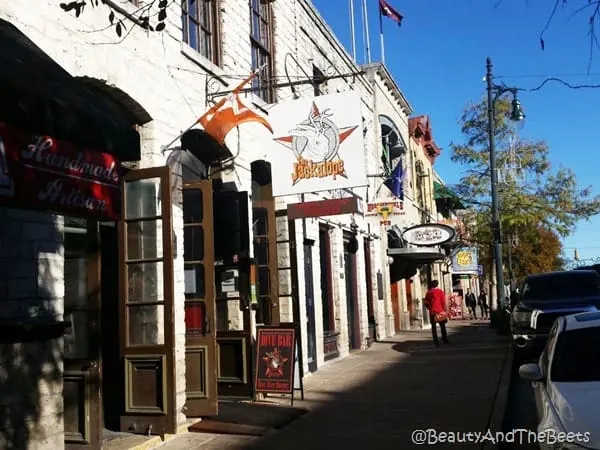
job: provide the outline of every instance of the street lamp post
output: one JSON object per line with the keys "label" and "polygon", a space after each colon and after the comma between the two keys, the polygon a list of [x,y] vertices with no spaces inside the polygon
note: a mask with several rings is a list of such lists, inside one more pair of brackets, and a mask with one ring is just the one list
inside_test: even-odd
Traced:
{"label": "street lamp post", "polygon": [[498,179],[496,167],[495,142],[495,105],[500,96],[507,92],[511,92],[513,96],[512,105],[511,120],[521,120],[525,117],[523,113],[519,102],[517,98],[517,88],[494,85],[493,82],[492,63],[491,58],[487,58],[486,65],[487,70],[486,77],[487,86],[488,128],[489,150],[491,183],[492,223],[491,221],[495,268],[496,272],[497,306],[496,317],[492,319],[499,333],[504,334],[508,332],[508,326],[506,314],[506,305],[502,253],[501,227],[500,222],[498,194],[497,190],[498,184]]}

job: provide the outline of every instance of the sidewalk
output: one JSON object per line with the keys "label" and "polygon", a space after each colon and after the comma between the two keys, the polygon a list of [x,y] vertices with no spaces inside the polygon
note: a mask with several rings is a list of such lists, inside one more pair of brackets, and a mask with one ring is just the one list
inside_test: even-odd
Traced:
{"label": "sidewalk", "polygon": [[[282,449],[329,449],[364,448],[395,449],[412,447],[411,435],[414,430],[433,429],[440,431],[484,432],[489,428],[496,428],[498,403],[496,397],[509,349],[507,340],[496,335],[487,322],[470,322],[459,321],[450,323],[450,346],[433,347],[429,330],[402,333],[387,341],[375,343],[370,350],[356,353],[343,360],[329,364],[310,376],[305,377],[305,401],[298,400],[294,405],[310,411],[280,431],[275,431],[262,438],[246,436],[216,435],[189,433],[161,446],[160,450],[199,449],[203,450]],[[481,448],[480,444],[454,444],[452,448]],[[438,443],[437,448],[450,448]],[[500,397],[507,395],[502,391]]]}

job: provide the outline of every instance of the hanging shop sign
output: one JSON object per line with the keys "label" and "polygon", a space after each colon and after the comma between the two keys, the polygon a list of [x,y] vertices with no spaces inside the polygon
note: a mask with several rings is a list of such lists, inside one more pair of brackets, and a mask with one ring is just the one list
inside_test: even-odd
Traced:
{"label": "hanging shop sign", "polygon": [[344,198],[288,204],[287,211],[289,220],[305,218],[331,216],[356,213],[363,214],[362,200],[357,197],[344,197]]}
{"label": "hanging shop sign", "polygon": [[0,122],[0,203],[8,206],[37,209],[112,220],[118,219],[120,211],[120,162],[110,154],[82,148],[49,136],[29,134]]}
{"label": "hanging shop sign", "polygon": [[350,92],[321,96],[310,99],[290,100],[276,104],[269,110],[269,120],[272,126],[274,136],[271,147],[271,159],[274,196],[280,196],[367,186],[367,180],[363,134],[362,130],[361,99],[358,93]]}
{"label": "hanging shop sign", "polygon": [[257,342],[256,361],[255,392],[266,393],[278,393],[289,394],[293,393],[294,385],[294,373],[296,342],[295,328],[263,327],[257,328]]}
{"label": "hanging shop sign", "polygon": [[456,251],[452,257],[452,270],[453,274],[458,274],[471,275],[469,274],[477,275],[479,271],[478,260],[478,253],[477,248],[464,247]]}
{"label": "hanging shop sign", "polygon": [[382,201],[380,202],[369,202],[367,205],[367,209],[366,216],[379,216],[381,219],[380,223],[383,225],[391,225],[391,220],[388,220],[390,216],[404,215],[406,213],[403,209],[403,201]]}
{"label": "hanging shop sign", "polygon": [[448,225],[436,224],[423,224],[411,227],[403,231],[402,238],[407,243],[418,246],[433,246],[443,244],[450,241],[455,237],[456,233],[454,229]]}

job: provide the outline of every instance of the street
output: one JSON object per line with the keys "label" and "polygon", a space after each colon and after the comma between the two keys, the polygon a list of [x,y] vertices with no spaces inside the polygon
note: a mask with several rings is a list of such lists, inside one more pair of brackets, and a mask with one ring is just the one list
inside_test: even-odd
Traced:
{"label": "street", "polygon": [[[305,378],[305,401],[298,401],[296,406],[308,409],[307,413],[281,430],[271,432],[261,438],[241,436],[190,433],[162,446],[163,450],[203,449],[256,449],[342,449],[355,447],[389,449],[420,447],[433,445],[437,448],[481,448],[481,444],[472,441],[448,443],[450,436],[461,437],[470,432],[483,433],[490,427],[497,393],[508,351],[508,341],[491,330],[487,322],[472,322],[461,321],[449,325],[450,345],[436,348],[432,344],[430,331],[406,332],[384,342],[375,343],[369,350],[355,353],[343,360],[326,365],[312,375]],[[418,435],[419,430],[426,430],[426,441],[424,434]]]}
{"label": "street", "polygon": [[[518,372],[519,363],[513,363],[511,382],[504,424],[504,431],[509,432],[513,430],[525,429],[533,431],[537,430],[535,401],[531,382],[520,379]],[[517,447],[527,449],[538,449],[539,445],[532,443],[530,444],[524,443]],[[501,448],[514,448],[515,446],[506,445]]]}

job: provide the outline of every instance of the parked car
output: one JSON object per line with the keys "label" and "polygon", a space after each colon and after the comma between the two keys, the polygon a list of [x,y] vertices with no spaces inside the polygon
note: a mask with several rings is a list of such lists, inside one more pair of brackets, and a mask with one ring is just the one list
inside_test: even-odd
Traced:
{"label": "parked car", "polygon": [[[532,381],[534,390],[538,422],[538,434],[543,432],[549,442],[540,443],[540,449],[600,449],[600,371],[600,311],[567,316],[557,319],[551,330],[547,343],[537,363],[523,364],[519,369],[519,374],[522,379]],[[570,442],[564,442],[570,437]],[[554,443],[550,442],[554,436]]]}
{"label": "parked car", "polygon": [[581,312],[590,312],[600,310],[600,275],[592,270],[551,272],[526,276],[522,284],[515,305],[511,313],[511,332],[514,351],[517,359],[524,358],[530,356],[536,357],[543,348],[546,342],[550,328],[558,317]]}

